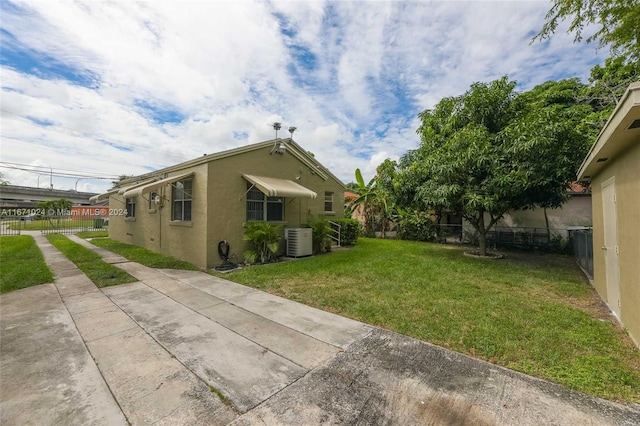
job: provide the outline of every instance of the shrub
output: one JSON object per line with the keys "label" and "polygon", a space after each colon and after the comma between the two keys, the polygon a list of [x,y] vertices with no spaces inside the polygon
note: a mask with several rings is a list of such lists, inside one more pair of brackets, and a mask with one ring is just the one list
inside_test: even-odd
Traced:
{"label": "shrub", "polygon": [[360,222],[356,219],[344,218],[339,218],[332,220],[341,226],[340,231],[341,232],[340,239],[340,244],[344,246],[348,246],[355,245],[359,236],[361,232],[362,227]]}
{"label": "shrub", "polygon": [[407,212],[400,217],[398,223],[398,234],[400,238],[405,240],[428,241],[435,241],[437,226],[428,214],[424,212],[414,211],[412,212]]}
{"label": "shrub", "polygon": [[244,252],[244,256],[247,262],[252,263],[268,263],[276,260],[279,243],[281,238],[280,233],[280,227],[272,225],[266,222],[248,222],[243,239],[249,242],[250,248]]}
{"label": "shrub", "polygon": [[326,250],[327,244],[331,244],[329,236],[331,229],[329,226],[329,222],[324,215],[319,215],[317,216],[309,216],[307,220],[303,225],[304,226],[312,229],[313,250],[313,254],[319,254]]}

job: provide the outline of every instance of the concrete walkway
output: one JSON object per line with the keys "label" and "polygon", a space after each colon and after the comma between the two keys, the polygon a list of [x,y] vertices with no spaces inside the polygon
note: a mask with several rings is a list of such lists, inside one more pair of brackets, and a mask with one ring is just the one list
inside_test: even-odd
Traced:
{"label": "concrete walkway", "polygon": [[[105,260],[131,273],[139,282],[99,289],[42,237],[35,237],[56,277],[54,285],[49,284],[2,295],[1,424],[23,424],[28,411],[30,422],[41,424],[148,424],[332,424],[603,424],[640,425],[640,408],[611,403],[391,332],[382,330],[196,271],[156,270],[133,262],[72,236],[73,240],[99,253]],[[223,403],[209,386],[224,394],[231,404]],[[32,350],[37,341],[44,350]]]}

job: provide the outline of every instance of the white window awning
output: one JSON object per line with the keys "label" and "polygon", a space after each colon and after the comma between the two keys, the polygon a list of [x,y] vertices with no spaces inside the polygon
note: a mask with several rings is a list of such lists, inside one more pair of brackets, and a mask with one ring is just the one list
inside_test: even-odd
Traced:
{"label": "white window awning", "polygon": [[184,174],[163,179],[128,189],[122,196],[126,198],[130,198],[143,195],[153,191],[159,188],[190,177],[194,175],[194,172]]}
{"label": "white window awning", "polygon": [[89,201],[94,202],[102,200],[107,199],[112,195],[118,192],[118,191],[117,187],[116,189],[112,189],[106,192],[101,194],[95,195],[89,198]]}
{"label": "white window awning", "polygon": [[290,180],[268,177],[263,177],[244,174],[242,176],[266,195],[272,197],[298,197],[316,199],[317,195],[315,192],[297,183]]}

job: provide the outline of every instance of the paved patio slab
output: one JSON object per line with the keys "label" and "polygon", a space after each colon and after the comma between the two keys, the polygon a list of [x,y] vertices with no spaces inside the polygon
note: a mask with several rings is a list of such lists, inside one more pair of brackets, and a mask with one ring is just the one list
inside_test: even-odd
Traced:
{"label": "paved patio slab", "polygon": [[2,332],[0,352],[0,424],[7,425],[40,424],[71,424],[126,425],[126,420],[95,365],[56,289],[53,284],[45,284],[0,295],[0,328]]}
{"label": "paved patio slab", "polygon": [[305,369],[211,320],[189,308],[149,287],[127,285],[134,291],[125,291],[121,288],[104,288],[104,292],[165,348],[206,382],[212,385],[225,394],[240,411],[245,411],[253,407],[296,380],[306,373]]}
{"label": "paved patio slab", "polygon": [[349,348],[253,410],[234,421],[231,425],[311,425],[324,424],[347,425],[536,425],[621,425],[630,426],[640,424],[640,410],[590,397],[574,391],[407,337],[377,328],[369,335],[353,344]]}

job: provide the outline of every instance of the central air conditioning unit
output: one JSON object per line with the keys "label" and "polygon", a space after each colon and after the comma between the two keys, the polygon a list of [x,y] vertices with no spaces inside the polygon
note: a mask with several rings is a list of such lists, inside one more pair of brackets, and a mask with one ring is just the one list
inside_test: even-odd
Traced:
{"label": "central air conditioning unit", "polygon": [[287,256],[292,257],[300,257],[312,255],[312,228],[286,228],[285,232]]}

